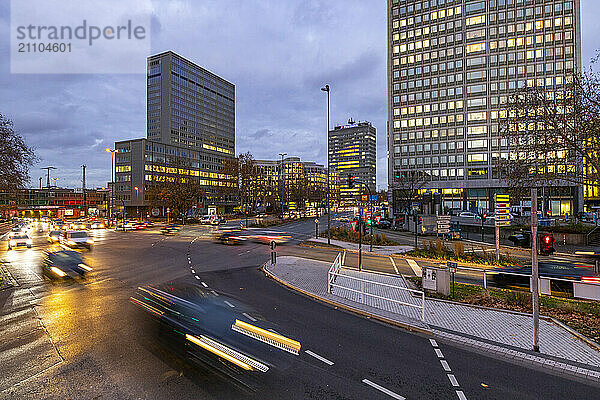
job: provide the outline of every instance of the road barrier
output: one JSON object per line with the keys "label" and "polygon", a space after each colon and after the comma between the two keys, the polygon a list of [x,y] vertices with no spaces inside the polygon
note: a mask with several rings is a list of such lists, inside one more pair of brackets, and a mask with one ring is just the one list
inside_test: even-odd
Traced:
{"label": "road barrier", "polygon": [[[340,252],[332,264],[328,272],[328,286],[327,290],[329,294],[333,294],[333,289],[337,287],[360,295],[361,303],[366,304],[365,296],[391,302],[401,305],[421,309],[421,320],[425,321],[425,314],[424,310],[425,302],[425,295],[424,291],[416,290],[401,286],[376,281],[369,279],[355,277],[342,272],[342,253]],[[421,298],[421,304],[413,304],[392,298],[388,295],[376,295],[365,290],[365,285],[373,285],[381,288],[385,288],[392,291],[402,291],[411,294],[418,294]],[[337,278],[344,278],[353,281],[360,282],[360,289],[357,289],[337,283]],[[371,274],[374,272],[368,272]]]}

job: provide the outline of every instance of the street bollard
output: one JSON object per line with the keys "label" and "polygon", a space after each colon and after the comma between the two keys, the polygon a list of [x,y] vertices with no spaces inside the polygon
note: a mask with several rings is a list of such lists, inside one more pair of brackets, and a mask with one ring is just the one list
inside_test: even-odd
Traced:
{"label": "street bollard", "polygon": [[487,275],[485,270],[484,269],[483,275],[483,279],[484,289],[487,289]]}

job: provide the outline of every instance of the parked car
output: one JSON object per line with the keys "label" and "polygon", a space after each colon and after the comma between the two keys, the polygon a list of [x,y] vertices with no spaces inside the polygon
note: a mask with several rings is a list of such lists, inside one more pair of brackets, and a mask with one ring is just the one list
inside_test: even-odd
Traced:
{"label": "parked car", "polygon": [[51,279],[59,280],[78,277],[82,277],[93,269],[85,263],[81,254],[81,253],[71,250],[60,250],[62,251],[48,252],[42,262],[41,267],[43,275]]}
{"label": "parked car", "polygon": [[462,218],[469,218],[474,219],[478,217],[477,214],[474,213],[469,211],[465,211],[458,214],[458,216]]}
{"label": "parked car", "polygon": [[26,234],[22,233],[18,233],[10,237],[10,238],[8,242],[8,250],[12,250],[13,248],[24,247],[31,248],[32,246],[32,241],[30,237]]}
{"label": "parked car", "polygon": [[377,226],[379,227],[377,228],[387,229],[391,228],[391,222],[387,220],[382,219]]}

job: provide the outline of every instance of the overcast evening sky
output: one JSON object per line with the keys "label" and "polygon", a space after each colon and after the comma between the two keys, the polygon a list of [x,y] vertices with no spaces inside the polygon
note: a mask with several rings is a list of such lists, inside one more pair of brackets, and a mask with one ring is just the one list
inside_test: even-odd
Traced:
{"label": "overcast evening sky", "polygon": [[[350,119],[371,121],[377,129],[377,183],[379,188],[387,188],[386,135],[387,103],[386,98],[386,0],[172,0],[155,0],[152,22],[152,54],[172,50],[236,85],[236,153],[250,151],[257,159],[277,159],[280,152],[325,164],[326,158],[326,96],[319,88],[328,83],[332,88],[332,126]],[[114,75],[22,75],[10,73],[9,48],[10,4],[8,0],[0,1],[0,112],[14,121],[16,129],[35,150],[42,161],[31,170],[31,186],[37,187],[42,167],[52,165],[58,168],[52,175],[58,177],[58,186],[73,187],[81,185],[81,164],[87,164],[87,187],[103,187],[110,179],[110,155],[104,151],[116,141],[146,136],[146,83],[144,74]],[[583,0],[581,5],[582,23],[582,61],[586,66],[600,45],[600,26],[597,22],[600,0]]]}

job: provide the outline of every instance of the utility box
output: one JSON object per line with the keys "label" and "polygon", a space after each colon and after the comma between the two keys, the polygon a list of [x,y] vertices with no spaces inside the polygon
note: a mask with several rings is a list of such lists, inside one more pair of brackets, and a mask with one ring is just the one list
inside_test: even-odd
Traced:
{"label": "utility box", "polygon": [[448,268],[442,268],[426,266],[422,268],[422,283],[423,289],[436,292],[448,296],[450,293],[450,274]]}

